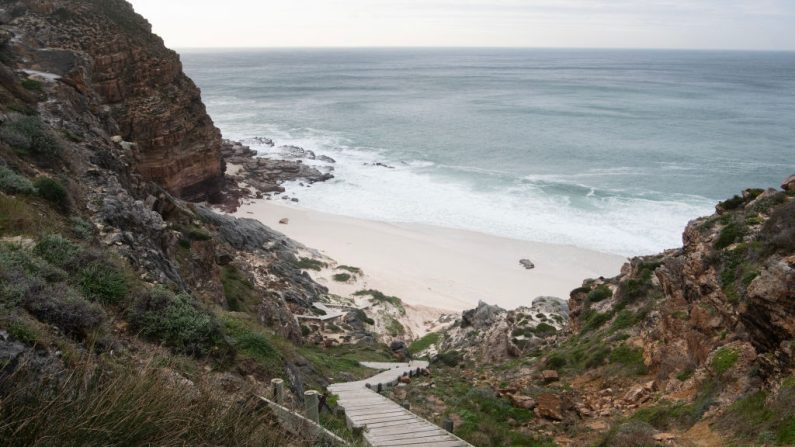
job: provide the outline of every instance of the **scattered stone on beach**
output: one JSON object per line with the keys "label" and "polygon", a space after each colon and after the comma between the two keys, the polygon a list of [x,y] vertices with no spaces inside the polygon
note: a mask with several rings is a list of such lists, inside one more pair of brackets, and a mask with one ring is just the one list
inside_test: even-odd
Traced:
{"label": "scattered stone on beach", "polygon": [[299,202],[299,199],[297,198],[292,198],[290,200],[293,202],[297,202],[295,203]]}
{"label": "scattered stone on beach", "polygon": [[282,224],[287,225],[289,223],[289,219],[287,218],[283,218],[279,220],[279,224]]}
{"label": "scattered stone on beach", "polygon": [[534,269],[535,267],[534,263],[532,262],[528,259],[522,259],[518,262],[526,269]]}

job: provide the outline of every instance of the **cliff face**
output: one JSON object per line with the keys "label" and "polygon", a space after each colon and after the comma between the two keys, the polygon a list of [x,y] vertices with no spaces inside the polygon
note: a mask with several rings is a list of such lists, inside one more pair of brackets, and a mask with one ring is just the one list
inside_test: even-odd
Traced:
{"label": "cliff face", "polygon": [[[795,402],[795,184],[791,177],[779,189],[750,189],[717,205],[716,214],[691,221],[683,233],[683,247],[655,255],[631,259],[617,277],[590,279],[570,293],[568,325],[560,324],[565,313],[519,309],[508,312],[484,304],[463,314],[460,322],[440,336],[438,364],[457,366],[441,373],[456,375],[471,388],[487,386],[516,408],[534,409],[538,420],[527,425],[533,430],[551,433],[560,445],[791,445],[795,440],[795,416],[791,411]],[[548,431],[551,420],[566,429]]]}
{"label": "cliff face", "polygon": [[21,0],[7,5],[6,12],[9,28],[15,35],[15,47],[26,56],[18,62],[19,67],[54,74],[83,94],[97,98],[102,107],[98,112],[106,114],[109,127],[116,130],[123,140],[133,143],[134,167],[144,179],[154,181],[171,193],[187,200],[218,200],[223,180],[223,169],[220,152],[221,137],[201,102],[200,91],[184,73],[178,55],[165,47],[161,39],[150,32],[152,27],[123,0]]}

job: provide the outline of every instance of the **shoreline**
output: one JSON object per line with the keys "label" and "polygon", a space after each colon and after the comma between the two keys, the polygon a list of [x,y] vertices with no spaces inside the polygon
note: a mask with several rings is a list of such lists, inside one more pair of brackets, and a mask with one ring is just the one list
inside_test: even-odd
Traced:
{"label": "shoreline", "polygon": [[[460,311],[476,307],[480,300],[509,309],[530,305],[537,296],[553,296],[567,300],[570,291],[580,286],[584,279],[615,276],[626,261],[625,257],[572,246],[517,240],[472,231],[409,223],[389,223],[336,215],[288,205],[265,199],[245,200],[233,215],[242,218],[253,218],[342,265],[354,266],[363,269],[363,281],[355,287],[375,289],[400,298],[406,303],[451,311]],[[349,284],[338,283],[325,277],[318,277],[319,282],[329,287],[332,293],[348,295],[353,292]],[[529,270],[520,265],[519,260],[527,258],[536,265]],[[279,224],[286,217],[289,223]]]}

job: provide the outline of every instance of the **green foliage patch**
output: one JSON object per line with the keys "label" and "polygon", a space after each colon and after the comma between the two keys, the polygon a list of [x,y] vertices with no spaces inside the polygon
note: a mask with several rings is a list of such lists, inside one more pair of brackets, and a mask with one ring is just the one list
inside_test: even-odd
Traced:
{"label": "green foliage patch", "polygon": [[727,347],[723,347],[718,350],[713,357],[711,364],[712,369],[719,375],[724,373],[730,369],[735,364],[739,357],[738,352],[731,348]]}
{"label": "green foliage patch", "polygon": [[412,353],[418,353],[428,348],[433,345],[438,343],[441,339],[441,334],[437,332],[431,332],[420,338],[411,343],[408,350]]}
{"label": "green foliage patch", "polygon": [[308,270],[312,270],[319,271],[328,266],[328,264],[324,262],[314,259],[305,257],[301,257],[300,259],[293,264],[298,268]]}
{"label": "green foliage patch", "polygon": [[160,342],[180,353],[199,356],[228,354],[229,348],[225,341],[221,325],[213,315],[200,307],[198,303],[188,294],[176,294],[164,288],[158,287],[141,293],[134,301],[129,312],[129,322],[143,337]]}
{"label": "green foliage patch", "polygon": [[0,166],[0,191],[1,191],[11,194],[26,194],[30,195],[35,194],[36,190],[31,181],[27,178],[17,173],[5,166]]}

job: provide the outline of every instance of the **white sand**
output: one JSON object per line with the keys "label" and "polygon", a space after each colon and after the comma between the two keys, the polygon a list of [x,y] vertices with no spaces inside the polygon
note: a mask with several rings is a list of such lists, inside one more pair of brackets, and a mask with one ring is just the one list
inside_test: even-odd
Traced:
{"label": "white sand", "polygon": [[[362,268],[367,278],[367,287],[400,297],[406,303],[459,311],[474,307],[480,299],[509,309],[528,304],[537,296],[555,296],[567,299],[571,290],[580,286],[583,279],[617,274],[625,261],[622,257],[570,246],[530,242],[498,237],[471,231],[444,228],[418,224],[391,224],[323,213],[266,200],[256,200],[239,208],[235,216],[254,218],[307,246],[316,249],[339,263]],[[528,271],[518,263],[521,258],[529,258],[537,267]],[[286,216],[290,224],[282,225],[277,222]]]}

